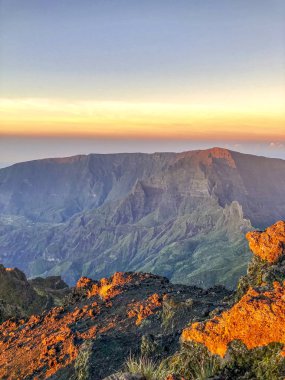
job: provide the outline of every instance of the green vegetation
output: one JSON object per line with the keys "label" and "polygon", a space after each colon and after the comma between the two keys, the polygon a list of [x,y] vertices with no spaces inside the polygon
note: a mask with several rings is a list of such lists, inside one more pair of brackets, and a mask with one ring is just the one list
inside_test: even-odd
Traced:
{"label": "green vegetation", "polygon": [[242,342],[238,341],[234,341],[230,345],[226,359],[219,373],[224,379],[248,379],[277,380],[284,379],[285,373],[285,358],[280,354],[282,347],[282,345],[278,343],[272,343],[266,346],[248,350]]}
{"label": "green vegetation", "polygon": [[223,359],[216,355],[212,355],[204,345],[192,342],[184,343],[176,353],[159,363],[155,363],[148,359],[142,359],[136,360],[133,358],[129,358],[127,369],[133,373],[155,373],[155,377],[145,377],[150,380],[161,379],[160,374],[174,374],[179,377],[183,377],[188,380],[205,380],[217,376],[217,378],[227,380],[239,379],[248,380],[256,379],[263,380],[279,380],[284,379],[285,373],[285,359],[280,353],[283,345],[276,343],[272,343],[267,346],[248,350],[242,342],[238,341],[233,341],[229,347],[226,357]]}
{"label": "green vegetation", "polygon": [[241,298],[246,292],[250,287],[256,287],[261,286],[266,282],[266,286],[272,286],[273,282],[277,281],[281,283],[285,280],[285,261],[283,257],[276,265],[273,265],[263,260],[256,256],[254,256],[248,266],[247,275],[240,278],[235,295],[233,299],[235,302]]}
{"label": "green vegetation", "polygon": [[83,344],[76,359],[74,367],[75,369],[76,379],[79,380],[89,380],[92,374],[92,364],[91,359],[92,353],[93,341],[92,340],[88,340]]}
{"label": "green vegetation", "polygon": [[218,372],[221,366],[221,360],[219,357],[211,355],[208,350],[204,346],[192,343],[183,346],[181,349],[172,356],[160,362],[157,362],[147,357],[143,356],[137,358],[131,355],[126,362],[124,368],[125,371],[135,374],[141,374],[148,380],[165,380],[167,375],[172,374],[185,377],[186,379],[193,380],[205,380],[214,375]]}
{"label": "green vegetation", "polygon": [[[241,173],[222,157],[215,157],[218,152],[191,152],[181,155],[164,153],[157,155],[115,155],[75,157],[60,163],[56,160],[40,161],[18,165],[1,171],[0,255],[7,266],[17,266],[24,270],[29,277],[60,275],[70,284],[74,284],[82,275],[94,278],[106,277],[116,271],[144,271],[166,276],[173,282],[196,285],[207,288],[220,283],[231,289],[235,288],[240,276],[245,274],[249,253],[244,237],[245,232],[252,229],[251,221],[256,226],[266,222],[265,216],[272,221],[276,208],[280,216],[284,190],[277,187],[273,193],[271,180],[269,189],[265,186],[270,180],[262,172],[266,184],[258,189],[263,193],[257,199],[271,200],[262,208],[258,207],[258,222],[254,219],[256,208],[251,192],[254,187],[241,179]],[[243,158],[228,151],[224,152],[235,161]],[[269,171],[282,178],[283,172]],[[29,188],[22,187],[27,181]],[[248,178],[252,179],[252,169]]]}
{"label": "green vegetation", "polygon": [[272,343],[265,347],[259,347],[249,351],[241,341],[233,341],[229,347],[226,357],[223,359],[218,356],[211,354],[205,346],[197,343],[184,343],[179,350],[173,355],[159,363],[145,357],[134,358],[134,356],[130,356],[123,369],[131,373],[144,375],[147,380],[164,380],[168,374],[174,374],[178,379],[183,378],[189,380],[204,380],[214,378],[228,380],[236,379],[259,380],[279,380],[284,378],[285,374],[285,358],[280,353],[283,345],[276,343]]}
{"label": "green vegetation", "polygon": [[190,380],[205,380],[214,375],[219,371],[221,364],[221,359],[217,356],[211,355],[205,346],[195,343],[186,343],[188,344],[183,344],[180,350],[172,356],[165,360],[163,364],[165,368],[167,368],[168,372],[177,375],[182,376]]}
{"label": "green vegetation", "polygon": [[130,355],[130,356],[126,362],[124,368],[125,371],[134,374],[140,374],[144,376],[146,380],[165,380],[166,376],[167,376],[168,372],[167,370],[163,368],[163,364],[159,365],[154,361],[146,357],[141,356],[143,357],[135,358],[134,356]]}

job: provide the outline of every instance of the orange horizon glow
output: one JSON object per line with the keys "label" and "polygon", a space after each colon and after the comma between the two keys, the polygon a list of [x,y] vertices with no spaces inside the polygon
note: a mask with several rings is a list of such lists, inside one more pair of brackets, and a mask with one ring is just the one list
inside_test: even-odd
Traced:
{"label": "orange horizon glow", "polygon": [[173,139],[216,140],[224,139],[231,140],[251,140],[284,139],[285,114],[283,104],[283,98],[275,99],[270,102],[266,99],[251,99],[246,103],[238,100],[229,102],[193,103],[133,102],[78,100],[26,98],[12,99],[4,98],[0,99],[0,136],[77,137],[91,137],[104,138]]}

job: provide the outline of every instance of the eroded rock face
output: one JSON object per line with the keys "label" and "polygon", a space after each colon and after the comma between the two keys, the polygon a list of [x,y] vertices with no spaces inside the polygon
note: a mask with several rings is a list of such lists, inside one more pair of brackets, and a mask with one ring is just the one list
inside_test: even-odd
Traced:
{"label": "eroded rock face", "polygon": [[151,272],[168,277],[172,282],[196,285],[206,288],[219,283],[231,288],[235,287],[240,276],[245,274],[249,253],[244,242],[244,233],[252,229],[252,225],[261,228],[285,217],[285,161],[242,154],[219,148],[176,153],[89,155],[60,159],[41,160],[19,164],[0,170],[0,261],[7,266],[17,266],[30,276],[56,275],[60,273],[71,286],[83,275],[95,278],[107,277],[117,271],[138,271]]}
{"label": "eroded rock face", "polygon": [[[283,280],[266,282],[265,278],[258,279],[260,272],[264,278],[264,271],[268,271],[272,277],[276,272],[279,277],[283,269],[284,273],[283,260],[285,253],[284,245],[285,239],[285,221],[280,221],[268,228],[263,232],[256,231],[247,234],[250,246],[255,256],[265,261],[261,271],[259,267],[260,261],[255,258],[253,260],[251,271],[248,275],[253,286],[249,287],[239,301],[231,308],[220,315],[202,323],[194,323],[190,327],[183,330],[182,337],[182,341],[193,341],[204,344],[208,348],[211,353],[224,357],[227,351],[229,344],[235,340],[241,340],[249,350],[261,346],[265,346],[273,342],[285,344],[285,283]],[[259,287],[255,285],[260,281]]]}
{"label": "eroded rock face", "polygon": [[279,221],[273,225],[269,227],[263,232],[258,231],[248,232],[246,236],[249,242],[249,246],[252,251],[255,255],[259,257],[263,260],[273,263],[277,262],[281,256],[285,255],[285,221]]}
{"label": "eroded rock face", "polygon": [[[145,273],[124,273],[120,272],[109,278],[96,281],[81,277],[72,293],[66,299],[65,306],[55,308],[38,316],[33,316],[26,320],[15,321],[9,320],[0,325],[0,378],[14,379],[18,378],[59,379],[85,379],[100,380],[120,369],[131,353],[135,355],[150,350],[150,341],[155,348],[155,352],[152,351],[152,357],[156,356],[162,358],[172,353],[178,347],[179,333],[189,318],[203,318],[210,312],[222,303],[222,299],[230,293],[221,287],[205,290],[195,287],[171,284],[166,278]],[[163,312],[163,303],[166,296],[169,308],[169,299],[173,299],[173,309],[167,311],[168,326],[163,323],[166,316]],[[179,313],[184,307],[188,309],[187,320],[184,313]],[[148,333],[149,339],[143,338]]]}

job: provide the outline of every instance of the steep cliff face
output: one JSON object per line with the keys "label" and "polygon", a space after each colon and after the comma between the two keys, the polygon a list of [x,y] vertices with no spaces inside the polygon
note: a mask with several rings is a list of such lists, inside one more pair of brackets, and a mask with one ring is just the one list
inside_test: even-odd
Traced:
{"label": "steep cliff face", "polygon": [[33,316],[26,320],[7,321],[0,325],[0,377],[4,379],[74,379],[86,379],[99,380],[120,369],[130,354],[148,354],[161,359],[174,352],[178,348],[179,331],[190,318],[204,318],[217,306],[223,304],[222,299],[230,293],[220,286],[207,291],[194,287],[171,284],[166,278],[143,273],[116,273],[111,277],[96,281],[85,277],[80,279],[73,291],[66,299],[63,307],[57,307],[40,315]]}
{"label": "steep cliff face", "polygon": [[123,199],[131,192],[137,181],[143,182],[148,186],[164,190],[174,190],[177,196],[187,193],[193,196],[203,196],[214,195],[222,206],[236,200],[242,205],[246,216],[256,225],[270,224],[279,218],[284,214],[284,207],[281,202],[285,184],[285,164],[284,160],[268,158],[242,154],[219,148],[214,148],[202,151],[191,151],[182,153],[128,154],[115,154],[79,156],[61,159],[50,159],[26,162],[14,165],[0,170],[0,210],[2,214],[24,216],[34,221],[49,222],[61,222],[82,211],[96,208],[110,201],[115,201]]}
{"label": "steep cliff face", "polygon": [[[268,228],[263,232],[255,231],[247,234],[250,246],[254,254],[258,259],[254,258],[247,276],[242,281],[247,283],[247,288],[243,288],[244,292],[239,301],[233,305],[230,309],[215,317],[203,323],[194,323],[190,327],[183,330],[182,337],[182,341],[193,341],[204,344],[212,353],[224,357],[231,342],[238,340],[242,341],[249,350],[275,342],[285,345],[285,284],[284,280],[285,274],[284,266],[285,250],[284,240],[285,222],[280,221]],[[259,274],[265,275],[266,271],[270,272],[268,280]],[[283,346],[282,356],[285,354]],[[283,274],[283,278],[279,277]]]}
{"label": "steep cliff face", "polygon": [[244,233],[285,217],[283,197],[285,189],[285,161],[241,154],[218,148],[208,150],[176,153],[93,155],[35,161],[16,165],[0,170],[0,259],[7,266],[17,266],[31,276],[62,275],[65,281],[73,285],[81,275],[97,278],[108,276],[115,271],[137,270],[148,271],[168,277],[175,282],[193,284],[205,287],[220,283],[233,288],[241,275],[245,273],[249,252],[244,240]]}

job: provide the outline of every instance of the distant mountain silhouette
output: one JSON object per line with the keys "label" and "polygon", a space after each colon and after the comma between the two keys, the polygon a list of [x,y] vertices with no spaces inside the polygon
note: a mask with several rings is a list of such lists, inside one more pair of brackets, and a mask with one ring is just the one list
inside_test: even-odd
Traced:
{"label": "distant mountain silhouette", "polygon": [[7,266],[17,266],[31,276],[62,275],[66,281],[74,284],[81,275],[98,278],[109,275],[115,271],[140,270],[167,276],[174,282],[200,285],[205,287],[221,283],[233,288],[241,274],[245,273],[249,255],[244,233],[254,227],[261,228],[285,217],[285,160],[275,159],[243,154],[219,148],[179,153],[129,154],[94,154],[67,158],[38,160],[17,164],[0,170],[0,262]]}

